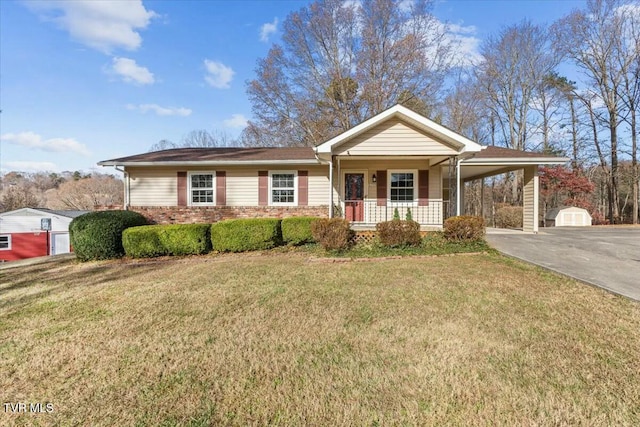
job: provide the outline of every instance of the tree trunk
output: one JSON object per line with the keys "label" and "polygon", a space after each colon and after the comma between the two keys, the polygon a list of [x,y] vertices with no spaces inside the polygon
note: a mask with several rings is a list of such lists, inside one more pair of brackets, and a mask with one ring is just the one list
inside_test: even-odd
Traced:
{"label": "tree trunk", "polygon": [[618,173],[618,160],[617,137],[617,111],[610,110],[609,117],[611,145],[611,163],[610,186],[610,198],[609,202],[610,214],[610,220],[612,224],[618,223],[619,219],[618,181],[617,179]]}

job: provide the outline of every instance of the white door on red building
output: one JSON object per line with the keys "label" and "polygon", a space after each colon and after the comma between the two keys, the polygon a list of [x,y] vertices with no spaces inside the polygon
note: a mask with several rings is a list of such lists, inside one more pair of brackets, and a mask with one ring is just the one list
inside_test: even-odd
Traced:
{"label": "white door on red building", "polygon": [[70,252],[70,246],[69,233],[56,233],[51,235],[51,255],[54,255],[68,253]]}

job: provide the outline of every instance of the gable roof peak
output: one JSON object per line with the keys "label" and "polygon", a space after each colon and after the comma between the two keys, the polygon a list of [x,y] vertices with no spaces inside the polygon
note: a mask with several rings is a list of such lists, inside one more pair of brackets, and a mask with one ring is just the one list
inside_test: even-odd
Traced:
{"label": "gable roof peak", "polygon": [[393,118],[397,118],[424,132],[432,135],[446,143],[451,145],[457,149],[460,153],[469,152],[478,152],[484,148],[481,145],[447,128],[400,104],[395,105],[325,142],[316,146],[315,151],[319,154],[331,154],[334,148],[372,128]]}

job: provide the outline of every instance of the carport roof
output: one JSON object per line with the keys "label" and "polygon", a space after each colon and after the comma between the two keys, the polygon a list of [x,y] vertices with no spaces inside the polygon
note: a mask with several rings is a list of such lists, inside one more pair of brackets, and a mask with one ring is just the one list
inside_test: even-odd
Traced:
{"label": "carport roof", "polygon": [[461,169],[461,178],[467,181],[504,173],[521,169],[525,166],[542,165],[560,165],[565,163],[570,160],[565,157],[559,157],[552,155],[511,149],[493,146],[489,146],[481,151],[461,161],[460,165]]}

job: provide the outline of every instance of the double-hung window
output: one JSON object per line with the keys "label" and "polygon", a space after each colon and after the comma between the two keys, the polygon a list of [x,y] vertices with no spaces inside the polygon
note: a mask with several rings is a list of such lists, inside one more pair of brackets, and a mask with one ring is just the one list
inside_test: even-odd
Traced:
{"label": "double-hung window", "polygon": [[9,235],[0,235],[0,250],[11,250],[11,236]]}
{"label": "double-hung window", "polygon": [[215,205],[215,172],[191,172],[189,175],[189,198],[190,205]]}
{"label": "double-hung window", "polygon": [[270,171],[270,205],[297,205],[297,173],[294,171]]}
{"label": "double-hung window", "polygon": [[415,199],[416,183],[417,174],[413,171],[393,171],[389,173],[389,198],[392,203],[413,203]]}

